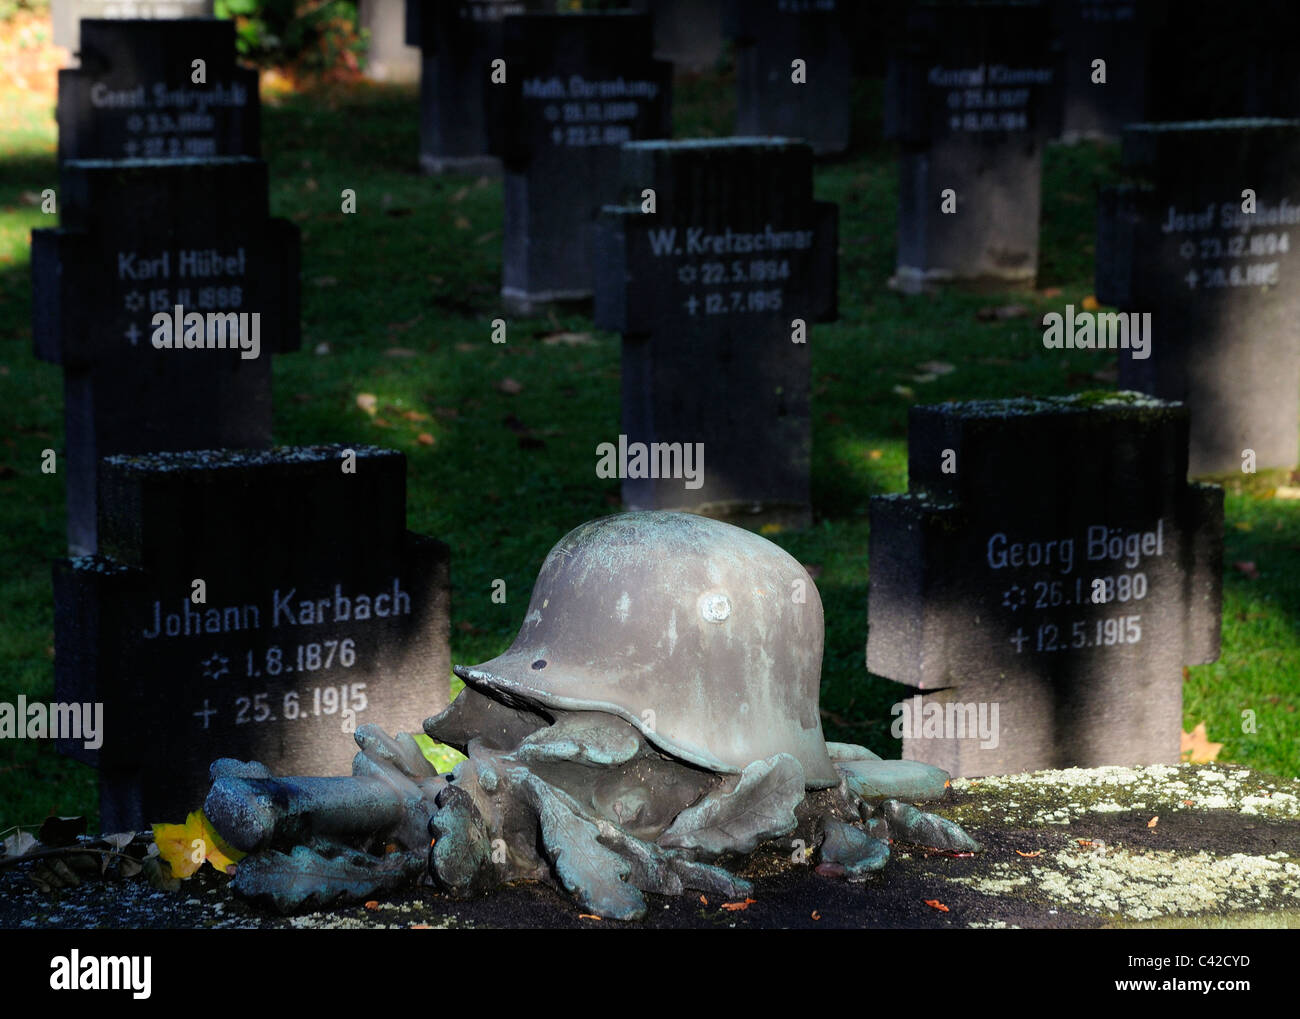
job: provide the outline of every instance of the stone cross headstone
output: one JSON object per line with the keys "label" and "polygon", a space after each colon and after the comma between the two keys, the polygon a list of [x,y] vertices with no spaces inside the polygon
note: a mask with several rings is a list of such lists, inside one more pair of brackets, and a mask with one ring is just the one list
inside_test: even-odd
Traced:
{"label": "stone cross headstone", "polygon": [[1014,773],[1049,768],[1179,762],[1184,665],[1212,662],[1218,657],[1222,594],[1222,489],[1187,481],[1188,409],[1130,392],[1039,399],[1028,398],[912,407],[909,422],[909,493],[871,499],[868,669],[907,687],[893,718],[905,758],[932,763],[956,776]]}
{"label": "stone cross headstone", "polygon": [[1145,120],[1148,53],[1157,3],[1146,0],[1053,0],[1054,28],[1063,47],[1061,140],[1068,143],[1084,139],[1117,140],[1124,125]]}
{"label": "stone cross headstone", "polygon": [[670,132],[671,65],[652,58],[651,18],[645,14],[617,13],[533,14],[506,18],[503,24],[507,84],[490,88],[497,109],[492,116],[492,144],[504,163],[503,299],[512,312],[527,313],[548,302],[591,298],[593,291],[592,233],[599,209],[617,198],[619,185],[619,146],[627,142],[666,137]]}
{"label": "stone cross headstone", "polygon": [[262,762],[278,774],[347,775],[357,747],[347,733],[360,724],[375,723],[389,731],[417,731],[420,720],[444,708],[449,697],[448,546],[405,530],[405,456],[392,450],[356,446],[352,473],[341,445],[251,451],[212,451],[108,457],[101,464],[100,555],[58,561],[54,566],[56,697],[68,704],[103,704],[98,747],[79,740],[60,741],[60,751],[100,768],[103,831],[136,830],[155,822],[180,820],[203,803],[211,761],[222,756]]}
{"label": "stone cross headstone", "polygon": [[[58,99],[59,159],[157,159],[260,155],[258,72],[236,66],[234,24],[228,21],[189,19],[178,21],[140,21],[86,20],[82,25],[80,68],[60,70]],[[193,83],[193,60],[204,60],[204,84]]]}
{"label": "stone cross headstone", "polygon": [[61,227],[32,231],[33,339],[37,356],[64,368],[66,450],[59,468],[67,479],[69,548],[74,555],[95,551],[95,480],[97,460],[107,454],[269,446],[271,437],[271,356],[299,347],[298,229],[293,223],[268,216],[266,165],[261,160],[235,157],[211,160],[67,161],[60,168]]}
{"label": "stone cross headstone", "polygon": [[633,0],[626,6],[642,11],[648,11],[653,17],[655,57],[672,63],[677,69],[695,72],[710,70],[716,65],[723,52],[724,37],[723,33],[725,0]]}
{"label": "stone cross headstone", "polygon": [[1129,180],[1102,192],[1099,209],[1096,286],[1099,301],[1122,308],[1131,330],[1146,321],[1149,343],[1147,350],[1119,349],[1119,380],[1123,387],[1186,402],[1191,412],[1190,470],[1196,475],[1295,467],[1300,453],[1300,207],[1300,120],[1232,120],[1189,123],[1131,125],[1124,133],[1123,155]]}
{"label": "stone cross headstone", "polygon": [[500,160],[490,152],[487,103],[492,61],[503,58],[502,19],[508,15],[523,14],[537,6],[536,0],[406,0],[406,43],[420,49],[420,167],[426,173],[500,174]]}
{"label": "stone cross headstone", "polygon": [[817,155],[841,153],[849,146],[851,119],[852,51],[845,0],[732,0],[728,15],[728,32],[735,44],[737,91],[737,135],[776,135],[808,141]]}
{"label": "stone cross headstone", "polygon": [[421,64],[419,48],[407,43],[405,31],[406,25],[405,0],[358,0],[358,24],[369,35],[366,52],[365,75],[373,81],[406,83],[419,81]]}
{"label": "stone cross headstone", "polygon": [[1060,76],[1052,46],[1048,9],[1020,4],[924,5],[910,10],[902,46],[891,63],[885,114],[886,135],[900,141],[899,247],[894,287],[912,293],[942,283],[989,289],[1033,285],[1037,272],[1042,145],[1058,133]]}
{"label": "stone cross headstone", "polygon": [[68,49],[75,55],[81,46],[80,24],[83,19],[146,20],[167,20],[209,18],[214,14],[214,0],[51,0],[54,45]]}
{"label": "stone cross headstone", "polygon": [[[622,183],[629,206],[606,208],[598,233],[596,319],[598,326],[622,332],[622,433],[614,444],[627,509],[685,509],[752,526],[769,522],[802,528],[811,522],[809,495],[811,323],[836,318],[837,206],[813,200],[811,150],[808,144],[780,139],[731,139],[632,143],[623,147]],[[642,212],[643,190],[655,191],[656,212]]]}

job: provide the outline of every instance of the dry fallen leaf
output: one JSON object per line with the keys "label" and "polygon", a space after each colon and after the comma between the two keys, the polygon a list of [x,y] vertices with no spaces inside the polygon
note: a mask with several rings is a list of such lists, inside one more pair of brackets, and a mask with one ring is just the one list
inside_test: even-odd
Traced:
{"label": "dry fallen leaf", "polygon": [[510,377],[505,377],[498,382],[496,388],[501,392],[510,395],[516,395],[524,390],[522,384]]}
{"label": "dry fallen leaf", "polygon": [[1159,816],[1154,816],[1148,821],[1147,826],[1150,830],[1157,826],[1159,820]]}
{"label": "dry fallen leaf", "polygon": [[326,288],[338,285],[339,280],[335,277],[326,275],[313,278],[313,284],[320,288]]}
{"label": "dry fallen leaf", "polygon": [[1250,580],[1256,580],[1259,576],[1259,572],[1254,561],[1238,561],[1233,564],[1234,568]]}
{"label": "dry fallen leaf", "polygon": [[909,387],[901,385],[893,385],[892,390],[895,394],[906,398],[910,398],[914,395],[914,391]]}
{"label": "dry fallen leaf", "polygon": [[939,911],[946,912],[950,912],[949,908],[940,901],[936,899],[924,900],[925,904]]}
{"label": "dry fallen leaf", "polygon": [[757,900],[751,898],[747,898],[742,901],[736,902],[721,903],[720,909],[730,911],[739,911],[746,910],[750,904],[754,904]]}
{"label": "dry fallen leaf", "polygon": [[369,900],[364,903],[364,908],[370,911],[377,911],[379,908],[379,904],[377,900]]}
{"label": "dry fallen leaf", "polygon": [[931,360],[920,364],[916,366],[919,371],[939,376],[949,374],[955,370],[955,366],[950,363],[936,360]]}
{"label": "dry fallen leaf", "polygon": [[459,230],[466,230],[470,229],[471,225],[470,221],[465,216],[457,216],[454,221],[455,228]]}
{"label": "dry fallen leaf", "polygon": [[813,910],[809,917],[813,920],[817,921],[821,919],[821,915],[819,911]]}
{"label": "dry fallen leaf", "polygon": [[415,422],[424,421],[429,419],[429,414],[413,410],[409,410],[402,413],[402,417],[409,421]]}
{"label": "dry fallen leaf", "polygon": [[871,449],[868,453],[868,458],[872,460],[879,460],[883,458],[883,451],[879,449]]}
{"label": "dry fallen leaf", "polygon": [[422,432],[417,435],[417,442],[422,445],[432,445],[435,443],[435,439],[430,433]]}
{"label": "dry fallen leaf", "polygon": [[1200,722],[1191,733],[1181,733],[1181,756],[1184,761],[1191,763],[1209,763],[1215,761],[1224,744],[1209,742],[1205,722]]}
{"label": "dry fallen leaf", "polygon": [[378,407],[377,398],[374,394],[368,393],[359,393],[356,398],[356,405],[365,412],[373,417],[377,412]]}
{"label": "dry fallen leaf", "polygon": [[1274,493],[1274,498],[1291,500],[1300,499],[1300,487],[1288,486],[1279,486]]}
{"label": "dry fallen leaf", "polygon": [[707,898],[702,894],[699,896],[699,900],[704,906],[708,906],[709,903]]}
{"label": "dry fallen leaf", "polygon": [[393,347],[385,350],[385,356],[393,358],[409,358],[418,356],[418,351],[409,348],[399,347]]}
{"label": "dry fallen leaf", "polygon": [[413,923],[409,925],[408,929],[433,929],[432,925],[425,923]]}
{"label": "dry fallen leaf", "polygon": [[1016,850],[1017,855],[1027,858],[1034,858],[1042,855],[1042,850],[1027,852]]}
{"label": "dry fallen leaf", "polygon": [[1088,311],[1095,311],[1100,307],[1100,303],[1094,295],[1089,295],[1084,297],[1081,303],[1082,309]]}
{"label": "dry fallen leaf", "polygon": [[1045,298],[1053,298],[1061,296],[1063,292],[1060,287],[1049,287],[1041,290],[1041,296]]}
{"label": "dry fallen leaf", "polygon": [[596,921],[600,921],[602,919],[600,916],[592,914],[578,914],[578,918],[583,919],[587,919]]}

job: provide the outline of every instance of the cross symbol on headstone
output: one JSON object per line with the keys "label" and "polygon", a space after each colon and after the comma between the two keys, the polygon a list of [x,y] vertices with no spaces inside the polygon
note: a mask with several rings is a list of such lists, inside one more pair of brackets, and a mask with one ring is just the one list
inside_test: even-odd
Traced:
{"label": "cross symbol on headstone", "polygon": [[696,314],[698,305],[698,298],[693,294],[690,295],[685,303],[689,314],[694,315]]}
{"label": "cross symbol on headstone", "polygon": [[140,333],[135,323],[133,321],[127,330],[124,331],[124,334],[129,340],[133,346],[137,345]]}
{"label": "cross symbol on headstone", "polygon": [[210,715],[218,713],[216,709],[210,709],[208,698],[205,698],[202,710],[192,713],[196,717],[202,717],[204,730],[208,730],[208,719]]}

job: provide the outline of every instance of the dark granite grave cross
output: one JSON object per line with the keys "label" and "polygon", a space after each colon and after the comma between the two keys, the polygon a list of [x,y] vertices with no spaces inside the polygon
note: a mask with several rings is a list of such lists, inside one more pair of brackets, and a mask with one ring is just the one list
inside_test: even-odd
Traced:
{"label": "dark granite grave cross", "polygon": [[912,407],[909,425],[909,493],[871,499],[868,669],[911,688],[895,710],[895,735],[903,737],[903,755],[964,776],[1011,773],[1049,768],[1179,762],[1184,666],[1217,659],[1222,605],[1222,489],[1186,481],[1188,414],[1183,406],[1123,392]]}
{"label": "dark granite grave cross", "polygon": [[[234,157],[209,160],[125,161],[68,161],[61,166],[62,227],[32,231],[34,341],[37,356],[64,367],[66,451],[61,469],[67,478],[69,548],[76,555],[95,551],[95,475],[97,459],[108,454],[212,448],[268,447],[271,436],[271,355],[299,346],[298,227],[268,216],[266,168],[262,160]],[[159,314],[175,318],[177,306],[204,319],[166,348]]]}
{"label": "dark granite grave cross", "polygon": [[986,289],[1033,285],[1037,271],[1042,142],[1058,134],[1060,74],[1046,7],[1018,4],[925,4],[910,10],[900,50],[891,61],[885,111],[885,135],[900,141],[899,249],[894,287],[910,293],[943,283]]}
{"label": "dark granite grave cross", "polygon": [[486,106],[492,61],[503,57],[502,18],[538,8],[537,0],[406,0],[406,42],[421,49],[420,95],[420,166],[425,173],[500,174],[500,160],[490,153]]}
{"label": "dark granite grave cross", "polygon": [[[101,745],[87,749],[85,740],[60,741],[60,750],[101,770],[101,820],[105,831],[134,830],[158,821],[179,821],[203,803],[211,762],[220,756],[260,761],[279,774],[347,775],[357,748],[348,731],[367,722],[392,731],[417,731],[421,720],[445,707],[449,697],[448,546],[405,530],[405,457],[396,451],[356,446],[355,473],[346,473],[343,446],[318,446],[255,451],[211,451],[107,457],[101,465],[100,554],[60,561],[54,568],[56,693],[59,702],[103,705]],[[205,601],[195,602],[196,580],[203,581]]]}
{"label": "dark granite grave cross", "polygon": [[[731,0],[727,15],[727,33],[735,43],[737,94],[737,135],[773,135],[808,141],[817,155],[845,152],[850,138],[852,44],[848,33],[847,0]],[[795,82],[794,60],[803,60],[804,80]]]}
{"label": "dark granite grave cross", "polygon": [[[1063,51],[1061,139],[1067,143],[1085,139],[1117,140],[1124,125],[1146,119],[1146,103],[1148,48],[1160,17],[1161,0],[1052,0],[1053,26]],[[1095,81],[1095,60],[1105,61],[1105,83]]]}
{"label": "dark granite grave cross", "polygon": [[618,195],[619,146],[625,142],[664,137],[669,133],[671,65],[652,59],[651,19],[645,14],[614,12],[509,16],[503,23],[507,84],[489,88],[489,100],[496,108],[490,119],[491,144],[504,163],[503,298],[510,309],[524,314],[547,302],[589,298],[593,292],[592,232],[599,209]]}
{"label": "dark granite grave cross", "polygon": [[[812,152],[808,144],[780,139],[730,139],[632,143],[623,147],[622,181],[628,207],[607,208],[598,231],[596,317],[598,326],[622,332],[622,431],[617,448],[624,504],[631,509],[687,509],[749,525],[771,522],[798,527],[810,524],[809,490],[810,426],[810,324],[836,318],[837,208],[812,199]],[[633,465],[637,445],[681,453],[681,470],[661,470],[646,460],[644,471]],[[642,190],[655,191],[656,212],[641,212]]]}
{"label": "dark granite grave cross", "polygon": [[[1096,288],[1099,300],[1150,321],[1148,354],[1120,349],[1119,384],[1167,399],[1185,400],[1192,414],[1190,468],[1195,475],[1296,466],[1300,440],[1300,232],[1300,120],[1229,120],[1186,123],[1132,125],[1124,132],[1123,155],[1129,179],[1102,192],[1099,209]],[[1246,189],[1253,193],[1254,213],[1247,211]]]}
{"label": "dark granite grave cross", "polygon": [[79,50],[81,42],[81,21],[89,19],[146,20],[211,18],[214,12],[214,0],[50,0],[53,30],[52,37],[54,45],[65,48],[75,53]]}
{"label": "dark granite grave cross", "polygon": [[[59,160],[249,156],[260,156],[258,82],[257,71],[236,66],[234,23],[228,21],[191,19],[176,21],[87,20],[82,23],[80,68],[59,70]],[[203,60],[205,84],[192,83],[192,61]]]}

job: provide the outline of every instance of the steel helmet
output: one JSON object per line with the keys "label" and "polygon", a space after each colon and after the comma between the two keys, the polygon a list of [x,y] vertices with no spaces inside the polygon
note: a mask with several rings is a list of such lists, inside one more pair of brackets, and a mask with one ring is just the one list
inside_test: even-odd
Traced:
{"label": "steel helmet", "polygon": [[553,547],[541,567],[522,627],[507,652],[480,665],[453,669],[467,683],[499,699],[556,712],[599,711],[626,719],[662,751],[715,772],[737,773],[750,763],[784,751],[801,761],[808,789],[830,788],[840,781],[827,753],[818,708],[824,633],[823,611],[818,591],[801,563],[767,539],[735,526],[692,514],[652,511],[612,515],[578,526]]}

